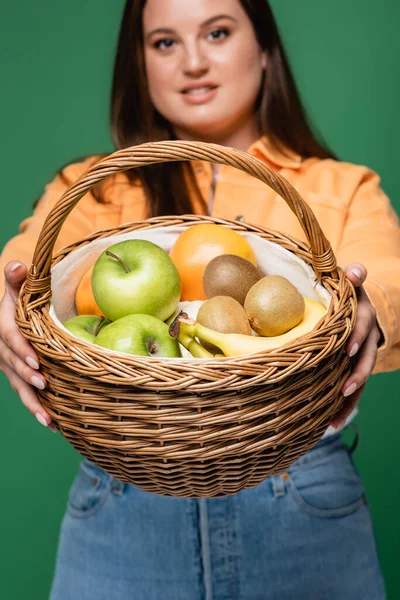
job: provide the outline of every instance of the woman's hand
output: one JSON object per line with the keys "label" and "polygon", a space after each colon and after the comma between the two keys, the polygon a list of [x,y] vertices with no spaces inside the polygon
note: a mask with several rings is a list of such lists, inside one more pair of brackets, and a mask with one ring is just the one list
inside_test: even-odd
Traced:
{"label": "woman's hand", "polygon": [[331,423],[332,426],[338,429],[342,427],[347,418],[359,402],[367,380],[373,371],[376,361],[380,336],[380,331],[377,324],[375,308],[370,302],[362,285],[367,277],[367,269],[359,263],[354,263],[344,269],[346,275],[356,289],[358,302],[356,321],[354,329],[347,343],[346,350],[351,357],[358,353],[358,358],[355,364],[354,369],[343,386],[342,391],[346,397],[343,407],[335,416]]}
{"label": "woman's hand", "polygon": [[5,275],[5,293],[0,305],[0,368],[5,374],[14,390],[20,397],[25,407],[34,415],[41,424],[49,427],[52,431],[56,431],[55,425],[51,423],[51,419],[40,403],[36,394],[34,388],[44,389],[46,383],[43,377],[39,372],[38,358],[34,350],[20,332],[15,322],[15,306],[21,286],[26,277],[27,271],[26,266],[21,263],[13,261],[7,264],[4,271]]}

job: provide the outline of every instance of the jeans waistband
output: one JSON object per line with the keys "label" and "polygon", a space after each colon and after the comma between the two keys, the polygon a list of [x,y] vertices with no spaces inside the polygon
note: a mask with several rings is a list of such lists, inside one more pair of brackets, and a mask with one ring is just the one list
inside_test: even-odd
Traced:
{"label": "jeans waistband", "polygon": [[349,447],[345,442],[342,434],[343,430],[322,439],[310,450],[296,461],[293,464],[291,468],[299,466],[311,461],[319,458],[337,449],[343,448],[352,453],[353,453],[358,444],[359,436],[358,429],[352,424],[348,424],[355,432],[355,439],[352,445]]}

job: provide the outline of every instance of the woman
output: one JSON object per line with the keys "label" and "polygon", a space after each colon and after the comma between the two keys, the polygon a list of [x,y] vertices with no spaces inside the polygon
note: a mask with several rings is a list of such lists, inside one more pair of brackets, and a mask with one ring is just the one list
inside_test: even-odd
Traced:
{"label": "woman", "polygon": [[[400,346],[393,316],[400,311],[400,252],[398,220],[388,200],[379,187],[379,178],[368,169],[339,162],[313,135],[304,114],[269,5],[263,0],[139,0],[126,2],[115,64],[112,104],[112,121],[115,144],[119,148],[151,140],[176,139],[209,141],[251,152],[289,180],[311,206],[348,277],[357,288],[359,301],[356,326],[346,347],[350,355],[359,354],[353,372],[343,386],[346,404],[331,424],[340,431],[358,403],[366,381],[372,372],[395,369],[400,365]],[[371,521],[362,485],[340,432],[330,428],[320,443],[284,473],[270,478],[258,487],[227,498],[204,500],[161,497],[119,482],[86,460],[82,463],[71,492],[62,528],[52,600],[120,598],[191,600],[202,598],[260,600],[266,598],[383,599],[384,591]],[[201,213],[257,223],[304,239],[304,235],[291,211],[264,184],[230,167],[213,168],[207,163],[157,165],[114,177],[86,196],[65,222],[56,247],[72,243],[90,232],[152,215]],[[100,157],[93,157],[65,168],[47,188],[32,217],[23,222],[20,235],[8,242],[1,259],[5,268],[5,293],[0,309],[0,365],[24,404],[44,425],[54,428],[33,389],[45,387],[36,355],[13,323],[14,304],[45,217],[67,186]]]}

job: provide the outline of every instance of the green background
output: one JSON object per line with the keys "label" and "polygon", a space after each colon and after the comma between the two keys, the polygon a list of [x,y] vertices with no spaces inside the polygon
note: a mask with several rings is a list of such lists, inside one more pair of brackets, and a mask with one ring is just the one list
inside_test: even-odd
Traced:
{"label": "green background", "polygon": [[[0,25],[2,169],[2,217],[0,221],[0,244],[17,232],[19,222],[31,212],[32,203],[62,164],[79,156],[112,150],[108,127],[108,101],[114,48],[123,4],[123,0],[70,0],[66,2],[20,0],[3,8]],[[343,160],[370,166],[381,175],[383,187],[400,213],[400,205],[397,190],[400,94],[398,72],[400,45],[398,30],[400,11],[398,0],[337,0],[333,2],[286,0],[273,0],[273,5],[303,97],[314,121],[326,140]],[[48,597],[59,529],[69,488],[80,458],[62,437],[42,428],[24,408],[1,374],[0,381],[2,404],[0,427],[1,469],[0,522],[0,596],[9,600],[42,600]],[[397,569],[400,493],[397,450],[400,372],[372,376],[369,381],[362,402],[362,410],[356,421],[362,435],[355,459],[365,483],[372,512],[389,599],[400,598],[400,584]]]}

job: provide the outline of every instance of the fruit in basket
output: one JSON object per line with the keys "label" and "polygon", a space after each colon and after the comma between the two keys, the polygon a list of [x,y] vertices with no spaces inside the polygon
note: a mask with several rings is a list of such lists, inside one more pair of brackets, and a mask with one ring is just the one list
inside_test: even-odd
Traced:
{"label": "fruit in basket", "polygon": [[93,294],[91,276],[92,278],[93,264],[84,274],[80,281],[75,294],[75,304],[78,315],[95,315],[104,316],[97,304]]}
{"label": "fruit in basket", "polygon": [[[203,303],[198,312],[197,317],[197,322],[201,325],[218,332],[225,333],[238,333],[247,335],[251,335],[251,330],[249,322],[243,307],[238,301],[231,297],[227,296],[216,296]],[[199,340],[206,349],[215,354],[220,352],[219,348],[203,340],[200,335]]]}
{"label": "fruit in basket", "polygon": [[97,336],[95,340],[96,344],[102,347],[121,352],[136,355],[154,357],[181,357],[181,354],[178,342],[169,335],[169,330],[167,325],[159,319],[151,315],[145,314],[131,314],[115,321],[102,330]]}
{"label": "fruit in basket", "polygon": [[223,254],[233,254],[246,259],[256,265],[256,258],[253,250],[245,238],[230,228],[213,224],[199,224],[187,228],[176,240],[170,251],[170,256],[177,268],[182,282],[182,288],[181,301],[205,300],[206,296],[203,287],[203,276],[205,268],[212,259]]}
{"label": "fruit in basket", "polygon": [[253,285],[246,297],[244,304],[244,308],[248,317],[252,329],[257,332],[260,336],[278,336],[284,334],[300,323],[304,315],[305,309],[305,301],[303,296],[289,280],[279,275],[268,275]]}
{"label": "fruit in basket", "polygon": [[[190,317],[196,320],[200,306],[205,302],[201,300],[199,301],[187,301],[179,302],[177,307],[174,313],[164,322],[169,326],[179,313],[183,310]],[[193,355],[187,350],[184,346],[180,345],[181,355],[182,353],[182,358],[192,358]],[[201,358],[203,355],[201,349],[200,348],[201,354]]]}
{"label": "fruit in basket", "polygon": [[255,283],[261,279],[261,275],[257,267],[248,260],[236,255],[230,254],[223,254],[216,257],[209,262],[205,269],[203,279],[203,287],[207,298],[212,298],[216,296],[229,296],[238,302],[243,305],[247,294],[250,289]]}
{"label": "fruit in basket", "polygon": [[92,276],[92,286],[95,299],[100,308],[107,317],[114,321],[130,314],[146,314],[154,316],[163,321],[172,315],[180,299],[181,285],[178,271],[168,254],[159,246],[147,240],[132,239],[115,244],[104,250],[95,263]]}
{"label": "fruit in basket", "polygon": [[183,311],[191,318],[197,319],[197,315],[200,308],[204,302],[203,299],[199,301],[185,301],[179,302],[175,311],[165,322],[169,325],[180,312]]}
{"label": "fruit in basket", "polygon": [[107,326],[112,322],[103,316],[85,315],[79,315],[66,320],[63,324],[69,331],[77,337],[85,341],[94,342],[97,335]]}
{"label": "fruit in basket", "polygon": [[[191,352],[191,340],[199,338],[218,347],[222,351],[225,356],[239,356],[249,354],[253,354],[270,350],[280,347],[311,331],[317,324],[326,312],[326,308],[319,302],[305,298],[305,311],[304,316],[301,322],[291,330],[282,335],[271,337],[256,337],[248,335],[238,334],[226,334],[214,331],[201,325],[193,319],[188,318],[184,313],[179,314],[169,328],[170,335],[175,338]],[[212,358],[213,354],[209,353],[204,358]]]}

